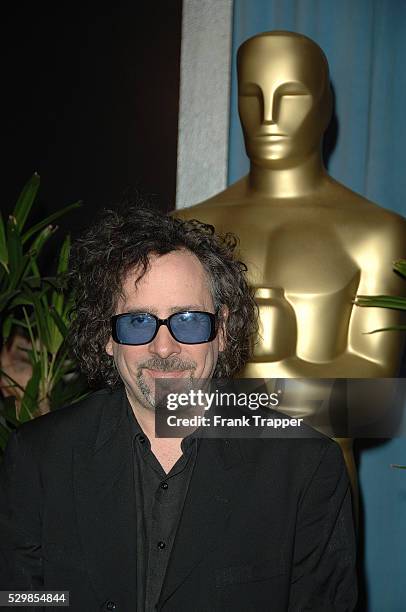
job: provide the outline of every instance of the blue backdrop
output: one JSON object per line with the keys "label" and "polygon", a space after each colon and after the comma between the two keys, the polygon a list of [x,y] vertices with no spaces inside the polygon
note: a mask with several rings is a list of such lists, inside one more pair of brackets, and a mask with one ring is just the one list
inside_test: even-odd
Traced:
{"label": "blue backdrop", "polygon": [[[380,205],[406,216],[406,69],[406,0],[296,0],[234,0],[233,65],[230,119],[229,185],[248,172],[248,166],[237,109],[236,52],[242,42],[256,33],[278,29],[300,32],[310,37],[320,45],[329,60],[332,82],[336,98],[335,103],[338,126],[337,142],[329,161],[329,172],[336,179]],[[360,462],[360,486],[364,511],[366,608],[369,612],[400,612],[406,609],[406,471],[391,469],[391,463],[406,464],[406,443],[404,439],[397,439],[362,450]]]}

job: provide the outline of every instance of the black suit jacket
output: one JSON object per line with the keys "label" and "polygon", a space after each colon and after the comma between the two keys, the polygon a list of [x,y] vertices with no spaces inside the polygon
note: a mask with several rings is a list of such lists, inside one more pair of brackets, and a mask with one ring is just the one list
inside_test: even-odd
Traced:
{"label": "black suit jacket", "polygon": [[[340,447],[330,440],[322,436],[312,439],[202,439],[158,605],[163,612],[268,611],[274,612],[310,610],[314,612],[349,611],[354,609],[356,596],[354,565],[355,555],[349,485]],[[0,497],[0,564],[3,558],[1,588],[70,590],[70,612],[97,612],[108,610],[136,612],[135,576],[138,551],[135,528],[131,438],[126,423],[126,400],[123,392],[101,391],[77,405],[44,416],[24,425],[12,436],[2,468]]]}

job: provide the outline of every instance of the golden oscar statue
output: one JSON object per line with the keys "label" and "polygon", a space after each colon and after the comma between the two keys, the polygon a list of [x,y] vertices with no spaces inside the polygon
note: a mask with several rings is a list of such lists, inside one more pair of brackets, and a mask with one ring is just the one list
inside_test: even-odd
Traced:
{"label": "golden oscar statue", "polygon": [[[327,61],[321,49],[310,38],[290,32],[274,31],[260,34],[244,42],[238,53],[238,92],[239,110],[250,167],[249,174],[209,200],[175,213],[183,218],[195,218],[214,225],[219,232],[232,231],[240,237],[240,256],[247,265],[251,284],[255,287],[261,320],[261,331],[253,359],[242,373],[245,378],[300,378],[319,379],[395,377],[398,372],[403,339],[400,333],[392,331],[369,335],[365,332],[399,323],[399,313],[388,309],[357,307],[353,301],[357,294],[404,294],[403,282],[392,270],[393,261],[406,255],[406,222],[404,218],[373,203],[331,178],[323,165],[321,150],[322,138],[332,116],[332,98]],[[356,478],[351,439],[340,439],[355,492]],[[281,410],[290,412],[283,403]]]}

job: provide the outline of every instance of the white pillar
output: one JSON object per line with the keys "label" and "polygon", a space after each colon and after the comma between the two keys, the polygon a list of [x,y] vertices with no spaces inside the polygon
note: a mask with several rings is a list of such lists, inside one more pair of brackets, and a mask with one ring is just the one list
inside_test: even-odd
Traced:
{"label": "white pillar", "polygon": [[227,179],[229,115],[229,103],[231,74],[232,12],[233,4],[232,0],[183,0],[181,58],[177,166],[176,208],[180,208],[198,203],[225,188]]}

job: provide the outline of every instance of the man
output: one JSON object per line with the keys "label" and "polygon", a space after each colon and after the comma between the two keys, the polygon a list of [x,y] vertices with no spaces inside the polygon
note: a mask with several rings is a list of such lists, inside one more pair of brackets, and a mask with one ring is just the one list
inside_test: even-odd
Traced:
{"label": "man", "polygon": [[0,521],[4,535],[0,539],[11,577],[1,588],[70,590],[70,609],[78,612],[103,610],[184,612],[241,611],[352,610],[355,604],[354,541],[348,480],[339,446],[325,437],[289,439],[200,439],[193,433],[182,440],[154,436],[156,378],[197,381],[213,377],[230,377],[246,363],[257,327],[257,310],[244,276],[245,266],[235,259],[233,238],[216,236],[212,227],[171,218],[154,211],[133,208],[122,214],[108,211],[77,245],[72,264],[75,304],[72,336],[75,353],[91,382],[103,382],[105,388],[76,405],[39,418],[21,427],[11,440],[3,467]]}

